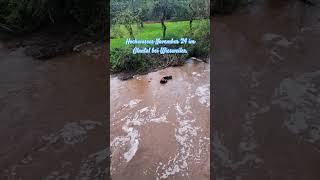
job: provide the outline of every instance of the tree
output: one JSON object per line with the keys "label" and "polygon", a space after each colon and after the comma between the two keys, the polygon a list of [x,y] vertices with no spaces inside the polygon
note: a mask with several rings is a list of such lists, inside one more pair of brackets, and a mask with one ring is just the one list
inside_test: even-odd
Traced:
{"label": "tree", "polygon": [[160,18],[161,26],[162,26],[163,38],[167,37],[166,36],[166,34],[167,26],[165,24],[165,19],[166,21],[168,17],[170,18],[174,12],[174,4],[175,6],[174,0],[156,0],[154,3],[153,9],[153,13],[154,15],[159,17]]}
{"label": "tree", "polygon": [[147,0],[135,0],[132,5],[133,5],[133,10],[138,21],[138,25],[142,28],[144,27],[144,20],[145,22],[148,18],[149,14],[149,10],[153,1]]}
{"label": "tree", "polygon": [[210,8],[209,5],[209,1],[207,0],[188,0],[188,13],[189,25],[190,31],[192,28],[192,24],[194,19],[199,18],[208,18],[209,16],[209,12]]}
{"label": "tree", "polygon": [[116,18],[117,23],[124,25],[127,30],[128,31],[131,38],[134,38],[133,30],[132,28],[132,24],[137,21],[136,15],[135,17],[134,14],[131,10],[127,9],[125,10],[119,14]]}
{"label": "tree", "polygon": [[134,13],[137,18],[137,22],[139,27],[143,28],[144,26],[144,21],[145,15],[144,17],[145,12],[142,11],[145,11],[141,8],[138,8],[134,10]]}
{"label": "tree", "polygon": [[195,0],[189,0],[188,4],[189,10],[189,14],[188,12],[189,16],[189,27],[191,31],[192,28],[192,24],[193,20],[196,15],[196,12],[194,7],[196,4]]}

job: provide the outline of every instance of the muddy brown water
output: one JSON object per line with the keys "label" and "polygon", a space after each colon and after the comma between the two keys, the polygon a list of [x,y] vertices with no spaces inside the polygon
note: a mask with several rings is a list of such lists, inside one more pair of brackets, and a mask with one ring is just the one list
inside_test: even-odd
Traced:
{"label": "muddy brown water", "polygon": [[254,3],[245,8],[240,9],[232,15],[213,18],[214,50],[214,60],[210,63],[214,67],[213,76],[215,94],[213,94],[214,104],[213,148],[214,170],[213,176],[217,179],[256,180],[298,180],[302,179],[315,180],[320,179],[319,165],[320,159],[320,123],[319,119],[320,75],[319,51],[320,33],[320,8],[308,6],[299,1],[255,0]]}
{"label": "muddy brown water", "polygon": [[[132,180],[155,179],[199,179],[206,180],[210,178],[209,165],[210,110],[210,65],[206,63],[189,60],[184,66],[178,67],[171,67],[144,75],[139,75],[130,80],[122,81],[115,77],[111,77],[110,83],[111,127],[111,149],[112,153],[111,164],[111,175],[113,180],[134,179]],[[160,79],[167,75],[172,75],[173,79],[164,84],[160,84]]]}
{"label": "muddy brown water", "polygon": [[103,58],[95,58],[74,54],[55,58],[45,62],[36,60],[26,56],[23,49],[9,50],[0,44],[0,160],[0,179],[42,179],[46,180],[63,179],[102,179],[106,166],[107,148],[106,121],[107,106],[105,62]]}

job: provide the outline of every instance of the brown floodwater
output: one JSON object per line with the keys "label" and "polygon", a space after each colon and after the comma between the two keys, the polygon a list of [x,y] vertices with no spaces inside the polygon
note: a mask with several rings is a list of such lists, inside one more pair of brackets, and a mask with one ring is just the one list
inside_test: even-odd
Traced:
{"label": "brown floodwater", "polygon": [[212,157],[214,158],[214,175],[215,179],[240,180],[298,180],[302,179],[315,180],[320,179],[319,163],[320,159],[320,100],[320,53],[319,49],[320,35],[320,6],[309,6],[298,0],[254,0],[252,4],[239,9],[231,15],[213,17],[214,50],[213,48],[214,60],[210,63],[214,68],[213,76],[214,92],[214,108],[212,109],[214,116]]}
{"label": "brown floodwater", "polygon": [[0,145],[0,179],[24,179],[28,180],[41,179],[47,180],[62,179],[102,179],[106,168],[107,148],[106,122],[107,104],[107,89],[105,63],[104,58],[94,58],[79,54],[73,54],[58,57],[45,61],[35,60],[25,55],[23,48],[12,50],[7,49],[0,44]]}
{"label": "brown floodwater", "polygon": [[[131,79],[123,82],[116,77],[111,77],[110,84],[110,103],[111,109],[110,113],[111,119],[110,123],[111,133],[111,175],[113,180],[117,180],[130,179],[134,180],[155,179],[194,179],[205,180],[209,179],[210,172],[210,155],[209,151],[210,123],[210,65],[207,63],[189,60],[184,66],[178,67],[171,67],[144,75],[138,75]],[[164,84],[160,84],[160,79],[167,75],[172,75],[173,79]]]}

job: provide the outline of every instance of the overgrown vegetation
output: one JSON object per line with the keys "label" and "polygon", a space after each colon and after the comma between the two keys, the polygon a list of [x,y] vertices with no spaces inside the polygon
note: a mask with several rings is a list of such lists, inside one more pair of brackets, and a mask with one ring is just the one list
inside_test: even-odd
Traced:
{"label": "overgrown vegetation", "polygon": [[106,34],[106,28],[108,17],[108,2],[105,0],[97,0],[95,1],[85,0],[18,0],[0,0],[0,30],[15,33],[22,33],[31,32],[38,29],[52,24],[56,25],[65,24],[73,24],[81,28],[80,30],[89,35],[94,36],[101,36]]}
{"label": "overgrown vegetation", "polygon": [[141,73],[145,72],[152,67],[154,67],[158,65],[154,58],[157,58],[154,56],[142,54],[133,55],[131,49],[129,48],[116,48],[111,51],[110,58],[111,70],[113,73],[122,72],[126,72]]}

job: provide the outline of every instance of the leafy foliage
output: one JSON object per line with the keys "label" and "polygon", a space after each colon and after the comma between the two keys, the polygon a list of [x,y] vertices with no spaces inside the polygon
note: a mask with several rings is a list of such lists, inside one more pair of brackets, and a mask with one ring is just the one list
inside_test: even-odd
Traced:
{"label": "leafy foliage", "polygon": [[91,0],[67,0],[69,1],[61,0],[0,0],[0,24],[7,27],[11,29],[15,32],[20,33],[29,32],[47,25],[52,24],[58,24],[73,23],[83,28],[85,32],[91,35],[102,34],[106,33],[106,26],[108,18],[108,14],[107,10],[108,6],[107,1],[103,0],[89,1]]}
{"label": "leafy foliage", "polygon": [[210,41],[210,35],[209,28],[210,30],[210,25],[208,20],[201,20],[201,21],[197,27],[186,33],[186,37],[189,37],[197,41],[198,42],[194,45],[190,47],[192,48],[189,50],[189,54],[190,56],[199,57],[206,57],[209,55]]}
{"label": "leafy foliage", "polygon": [[134,37],[132,26],[133,23],[138,21],[139,18],[131,11],[127,9],[125,10],[124,11],[119,13],[120,14],[116,17],[116,21],[121,25],[124,25],[127,30],[128,31],[131,38],[135,38]]}
{"label": "leafy foliage", "polygon": [[123,71],[130,72],[143,72],[147,70],[151,65],[152,61],[151,61],[149,56],[143,54],[133,55],[131,50],[128,48],[116,48],[111,50],[110,55],[111,72],[119,72]]}

